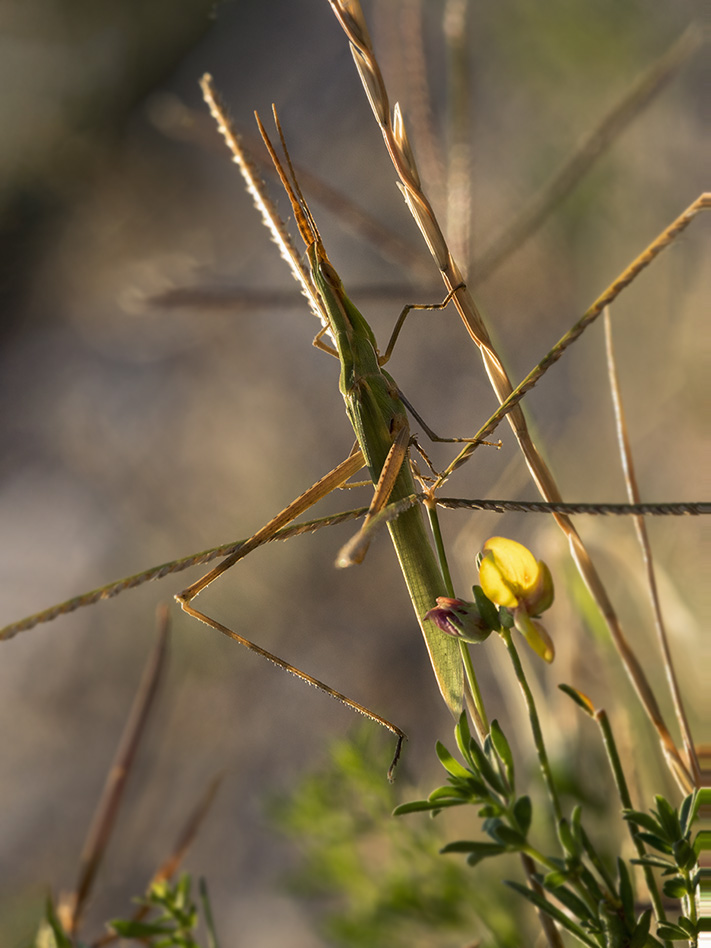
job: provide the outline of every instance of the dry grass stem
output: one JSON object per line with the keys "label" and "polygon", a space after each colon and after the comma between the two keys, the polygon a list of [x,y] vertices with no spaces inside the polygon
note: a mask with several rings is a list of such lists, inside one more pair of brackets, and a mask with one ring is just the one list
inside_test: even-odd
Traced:
{"label": "dry grass stem", "polygon": [[[60,603],[4,627],[0,631],[0,641],[8,640],[25,631],[87,606],[112,598],[126,591],[193,567],[203,565],[242,550],[250,540],[249,538],[231,542],[159,565],[102,586]],[[278,530],[263,542],[284,540],[364,517],[369,508],[362,507],[296,524],[291,524]]]}
{"label": "dry grass stem", "polygon": [[422,174],[428,189],[437,204],[441,203],[445,189],[442,184],[445,180],[444,165],[438,140],[434,130],[433,114],[426,71],[426,59],[423,26],[423,0],[405,0],[400,14],[402,55],[410,125],[418,145],[419,162]]}
{"label": "dry grass stem", "polygon": [[[644,517],[635,515],[634,522],[641,550],[659,645],[662,655],[669,688],[689,767],[697,786],[701,785],[701,772],[675,671],[666,629],[662,614],[654,567],[651,547]],[[604,321],[608,374],[615,416],[620,456],[630,503],[640,503],[640,496],[628,434],[614,352],[610,312],[607,306],[604,313]]]}
{"label": "dry grass stem", "polygon": [[466,0],[447,0],[444,12],[443,30],[446,44],[448,67],[448,109],[447,132],[448,150],[446,229],[453,256],[461,262],[465,276],[469,275],[471,256],[471,234],[472,212],[471,165],[472,115],[469,38],[467,29],[469,4]]}
{"label": "dry grass stem", "polygon": [[[711,193],[703,193],[684,211],[631,263],[622,272],[594,302],[571,328],[549,351],[500,405],[476,434],[477,439],[486,438],[521,400],[526,393],[531,390],[548,370],[603,311],[646,267],[682,233],[700,212],[711,208]],[[466,447],[444,473],[444,480],[477,449],[477,444],[473,443]]]}
{"label": "dry grass stem", "polygon": [[210,75],[206,73],[200,81],[203,96],[218,127],[239,168],[253,201],[273,239],[307,300],[312,311],[324,326],[328,323],[322,311],[318,296],[314,290],[300,254],[295,247],[275,206],[269,198],[255,165],[229,120],[226,110],[219,100]]}
{"label": "dry grass stem", "polygon": [[[420,187],[419,179],[409,148],[402,147],[406,138],[397,107],[394,120],[390,120],[390,107],[385,84],[373,51],[361,7],[357,0],[328,0],[349,41],[354,60],[392,161],[400,179],[402,192],[439,268],[448,292],[461,284],[461,272],[450,252],[430,204]],[[556,521],[567,538],[571,555],[588,589],[602,614],[629,677],[651,722],[656,730],[663,753],[676,780],[685,791],[691,788],[693,780],[665,723],[654,693],[638,660],[626,638],[601,579],[575,527],[566,515],[554,514]],[[485,368],[498,399],[501,404],[511,395],[513,388],[502,362],[494,348],[480,313],[468,289],[463,284],[455,291],[453,300],[469,334],[480,350]],[[562,497],[552,474],[533,441],[520,405],[514,403],[507,415],[534,482],[545,499],[551,502],[561,502]]]}

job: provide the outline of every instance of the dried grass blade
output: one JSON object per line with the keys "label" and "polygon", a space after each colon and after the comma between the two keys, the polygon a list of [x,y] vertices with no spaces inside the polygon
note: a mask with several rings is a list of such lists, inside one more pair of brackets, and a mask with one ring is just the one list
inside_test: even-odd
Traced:
{"label": "dried grass blade", "polygon": [[[701,771],[675,671],[659,597],[650,543],[644,517],[637,515],[634,520],[643,560],[656,629],[670,691],[689,766],[698,787],[701,782]],[[615,358],[609,307],[605,307],[604,320],[608,375],[614,410],[620,456],[630,503],[640,504],[640,496],[628,434]]]}
{"label": "dried grass blade", "polygon": [[[702,194],[667,227],[655,239],[608,287],[586,311],[583,315],[501,403],[499,407],[475,435],[477,439],[487,438],[504,418],[515,408],[527,392],[531,390],[542,377],[600,314],[645,268],[683,232],[701,211],[711,209],[711,191]],[[443,474],[444,480],[477,449],[477,444],[473,443],[464,448]]]}
{"label": "dried grass blade", "polygon": [[[353,21],[365,22],[357,0],[328,0],[350,42],[353,55],[393,164],[401,180],[401,187],[407,203],[428,244],[448,290],[454,291],[453,301],[472,339],[479,348],[485,368],[498,399],[502,403],[512,394],[513,388],[502,362],[494,348],[480,313],[469,291],[462,282],[461,273],[449,250],[432,208],[420,187],[417,173],[395,135],[384,81],[365,28],[352,28]],[[693,781],[665,723],[652,689],[642,668],[624,634],[613,606],[580,536],[568,517],[561,514],[553,514],[567,539],[571,555],[584,582],[600,610],[629,677],[648,716],[656,731],[664,754],[671,770],[681,787],[688,791]],[[534,482],[545,499],[551,502],[562,502],[562,497],[552,474],[533,441],[520,405],[514,403],[507,415]]]}
{"label": "dried grass blade", "polygon": [[311,309],[323,325],[327,325],[327,318],[322,310],[320,300],[313,287],[307,270],[302,262],[301,255],[295,247],[275,206],[269,198],[256,166],[230,121],[225,108],[220,101],[209,74],[205,74],[200,81],[204,98],[216,123],[238,166],[254,203],[279,250],[282,257],[288,265]]}
{"label": "dried grass blade", "polygon": [[[86,606],[114,597],[128,590],[190,568],[206,564],[216,559],[234,554],[246,546],[249,538],[229,543],[162,564],[102,586],[10,624],[0,629],[0,641],[8,640],[20,633]],[[314,532],[322,528],[348,522],[366,515],[368,508],[364,506],[308,521],[289,525],[278,530],[264,542],[284,540],[307,533]]]}

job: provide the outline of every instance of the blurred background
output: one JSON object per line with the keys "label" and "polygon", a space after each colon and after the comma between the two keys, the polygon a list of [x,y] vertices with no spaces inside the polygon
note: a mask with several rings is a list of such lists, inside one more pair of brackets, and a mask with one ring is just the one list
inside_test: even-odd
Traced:
{"label": "blurred background", "polygon": [[[278,106],[294,161],[358,206],[381,227],[365,233],[344,197],[322,201],[305,185],[332,261],[384,347],[402,305],[441,299],[442,285],[403,202],[340,28],[325,0],[102,4],[6,0],[0,12],[0,300],[2,623],[149,566],[249,535],[349,453],[353,439],[337,389],[338,364],[309,345],[318,327],[263,228],[200,97],[197,78],[210,71],[239,128],[254,137],[253,111]],[[365,5],[392,100],[400,99],[425,181],[472,282],[514,382],[521,379],[630,261],[703,190],[702,55],[687,43],[669,75],[538,230],[516,251],[494,260],[497,240],[584,140],[687,31],[696,7],[686,0],[471,4],[390,2]],[[86,932],[123,912],[169,849],[189,810],[216,771],[227,772],[220,795],[187,863],[192,873],[207,875],[222,943],[319,945],[308,911],[281,893],[278,879],[294,854],[267,826],[262,805],[328,757],[328,742],[353,726],[352,713],[177,612],[169,670],[90,909]],[[40,626],[3,645],[0,667],[0,944],[14,946],[29,940],[46,893],[72,888],[85,830],[150,647],[156,606],[203,574],[199,568]],[[405,797],[433,784],[435,739],[450,740],[452,722],[442,705],[388,540],[381,536],[360,568],[337,573],[333,557],[353,530],[348,525],[259,550],[203,595],[200,608],[399,724],[410,736],[401,775]],[[708,320],[702,280],[709,225],[699,219],[612,307],[618,363],[643,500],[708,500]],[[568,563],[561,534],[541,515],[443,513],[457,591],[465,598],[475,578],[474,557],[487,537],[499,533],[525,542],[553,568],[558,598],[547,625],[559,653],[551,669],[533,669],[547,703],[551,752],[603,799],[610,790],[584,751],[583,725],[554,687],[562,680],[588,691],[598,706],[631,691]],[[529,417],[568,501],[625,501],[604,362],[602,325],[595,324],[526,398]],[[496,406],[477,353],[453,312],[411,316],[388,369],[430,425],[442,435],[472,435]],[[709,532],[701,518],[659,518],[648,523],[678,670],[698,735],[704,715],[700,633]],[[650,677],[663,688],[633,526],[623,520],[580,518],[579,524]],[[506,425],[503,450],[483,449],[449,483],[446,494],[470,498],[539,499]],[[670,788],[646,725],[635,711],[617,722],[638,765],[641,803]],[[474,650],[492,716],[525,727],[494,642]],[[343,492],[325,503],[324,512],[368,502]],[[437,445],[431,458],[443,467],[454,453]],[[382,734],[383,775],[392,748]]]}

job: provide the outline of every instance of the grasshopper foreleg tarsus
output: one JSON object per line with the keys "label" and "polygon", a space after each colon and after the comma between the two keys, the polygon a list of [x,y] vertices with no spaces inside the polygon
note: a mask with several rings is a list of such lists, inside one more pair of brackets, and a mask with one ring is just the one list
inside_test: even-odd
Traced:
{"label": "grasshopper foreleg tarsus", "polygon": [[461,282],[451,290],[447,295],[444,300],[438,303],[426,304],[408,304],[404,306],[398,318],[385,351],[378,359],[380,365],[383,366],[388,362],[391,356],[395,345],[405,321],[410,312],[414,310],[423,310],[432,311],[445,309],[457,291],[467,285]]}

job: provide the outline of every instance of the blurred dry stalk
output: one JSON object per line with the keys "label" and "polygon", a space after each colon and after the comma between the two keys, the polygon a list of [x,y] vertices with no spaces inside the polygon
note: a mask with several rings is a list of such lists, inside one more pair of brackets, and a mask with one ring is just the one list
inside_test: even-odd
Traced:
{"label": "blurred dry stalk", "polygon": [[[170,636],[170,617],[167,605],[160,604],[156,616],[156,641],[148,658],[112,762],[107,773],[104,786],[93,815],[81,855],[77,882],[73,891],[62,896],[57,904],[57,916],[65,930],[73,939],[77,938],[82,923],[84,912],[95,885],[96,879],[107,852],[112,834],[116,828],[128,781],[134,768],[139,747],[146,734],[147,727],[167,665]],[[213,802],[223,776],[219,775],[212,780],[186,820],[175,845],[153,876],[146,891],[155,883],[174,878],[196,837]],[[119,936],[115,934],[105,934],[92,942],[96,946],[117,942]],[[144,904],[134,912],[133,920],[140,921],[148,912],[148,907]]]}
{"label": "blurred dry stalk", "polygon": [[[402,36],[401,45],[407,52],[401,64],[408,96],[408,117],[418,149],[418,168],[433,207],[444,206],[452,256],[458,260],[469,285],[476,288],[493,276],[542,226],[623,133],[655,99],[703,44],[704,34],[694,24],[655,61],[643,71],[619,99],[581,139],[567,158],[480,253],[471,248],[472,201],[471,196],[471,104],[469,92],[468,50],[463,49],[467,37],[468,5],[460,0],[449,0],[444,13],[444,35],[448,51],[449,105],[445,132],[452,143],[448,148],[446,168],[436,134],[426,68],[422,0],[405,0],[400,10],[396,4],[376,8],[377,17],[389,24],[388,34]],[[427,260],[425,252],[369,213],[349,195],[328,184],[323,178],[297,162],[294,166],[299,180],[315,201],[334,212],[344,228],[351,231],[388,258],[414,271]],[[263,308],[288,305],[292,295],[237,289],[194,286],[167,291],[148,300],[159,307]],[[165,135],[209,147],[216,141],[205,115],[172,100],[165,107],[152,110],[157,125]],[[402,297],[405,287],[357,287],[358,299]],[[262,171],[273,174],[271,163],[262,156],[257,137],[242,134],[246,147]]]}

